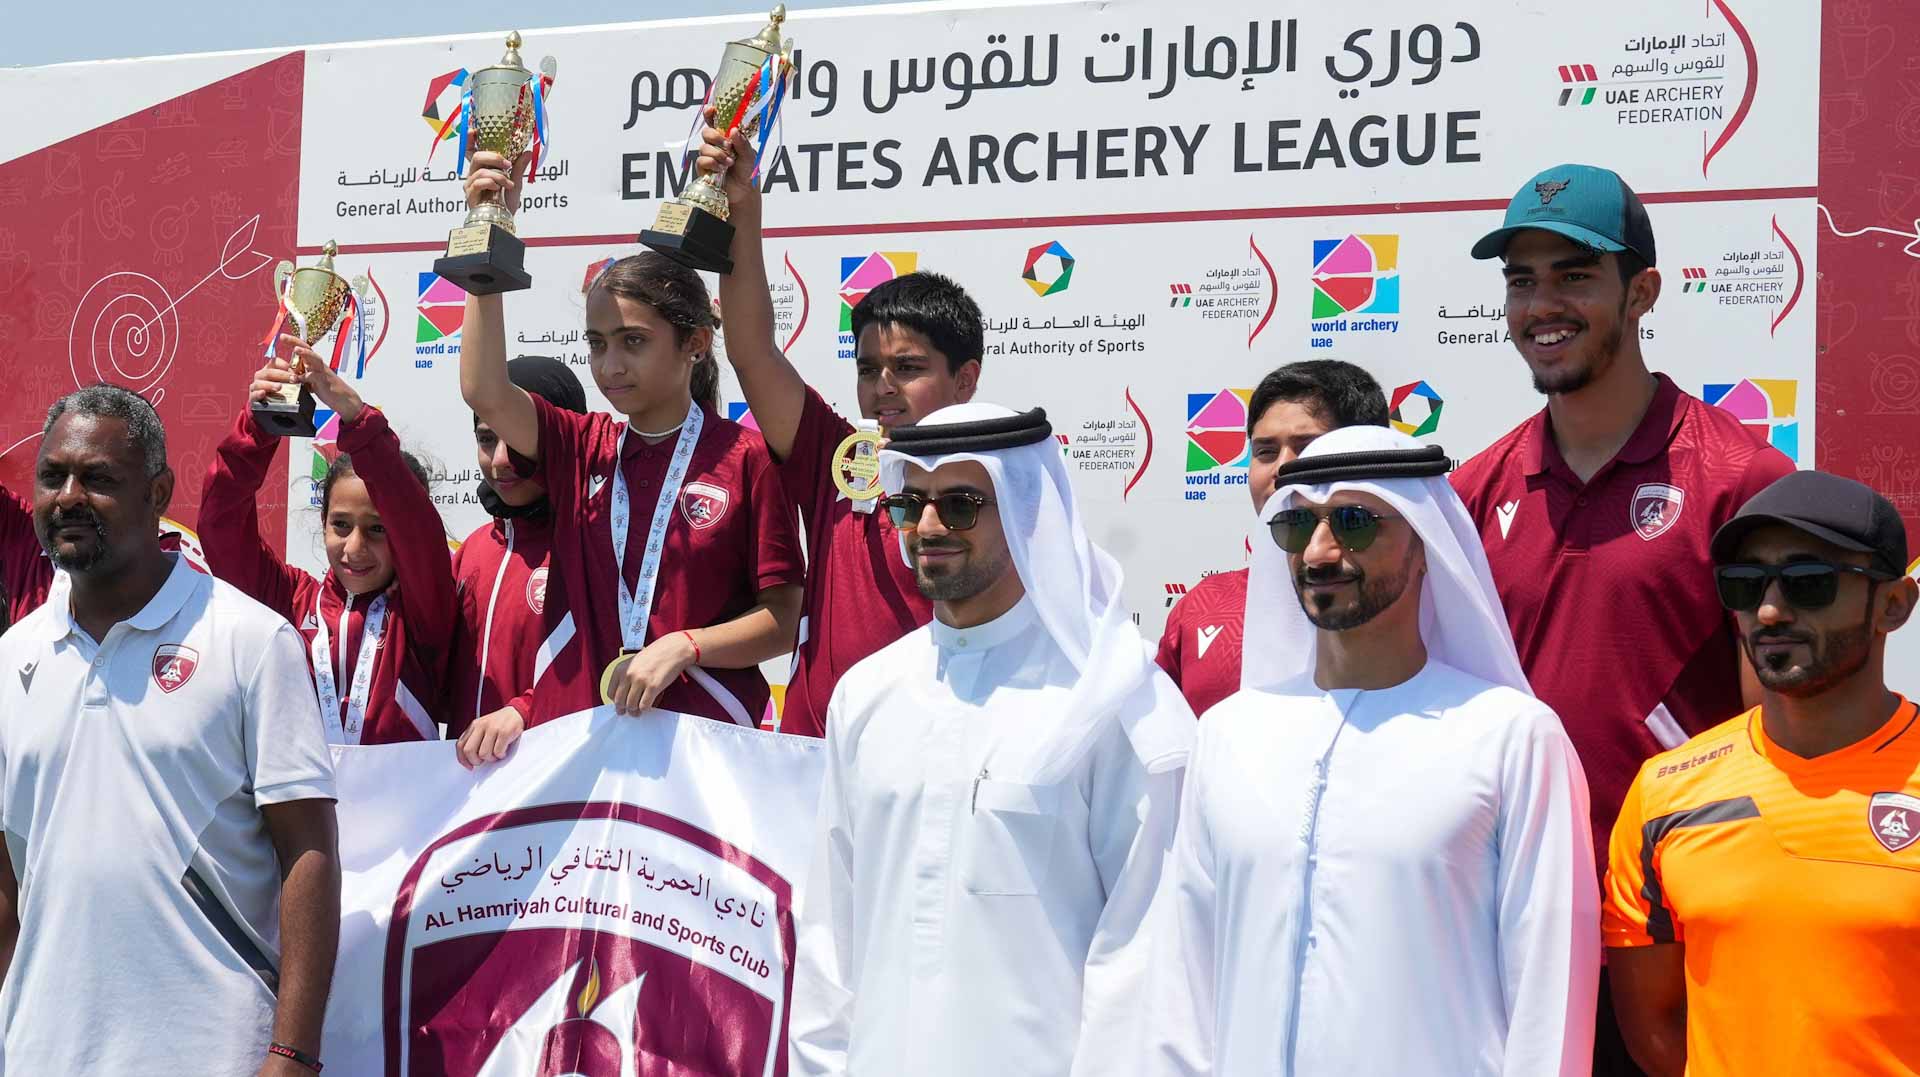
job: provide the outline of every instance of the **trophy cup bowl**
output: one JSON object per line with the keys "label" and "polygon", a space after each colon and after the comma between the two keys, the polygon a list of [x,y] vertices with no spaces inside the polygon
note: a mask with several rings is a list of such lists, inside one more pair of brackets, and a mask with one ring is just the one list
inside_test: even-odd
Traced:
{"label": "trophy cup bowl", "polygon": [[[733,267],[730,251],[734,230],[728,220],[730,207],[718,174],[701,173],[680,196],[661,205],[654,226],[639,235],[640,243],[694,269],[730,275]],[[783,3],[771,11],[769,24],[753,38],[728,42],[714,80],[711,100],[718,122],[724,126],[733,116],[746,116],[739,128],[749,138],[757,132],[762,116],[757,107],[764,95],[777,92],[778,78],[762,92],[761,71],[769,58],[778,57],[782,60],[780,79],[786,77],[785,57],[791,52],[791,42],[782,43],[779,32],[787,14]]]}
{"label": "trophy cup bowl", "polygon": [[[484,192],[482,201],[469,211],[462,226],[450,232],[446,255],[434,262],[434,272],[470,294],[483,295],[526,289],[532,277],[523,269],[525,244],[517,236],[513,214],[496,192]],[[535,131],[536,113],[532,84],[541,76],[525,67],[519,53],[522,37],[515,31],[507,37],[507,51],[499,64],[473,72],[467,79],[471,96],[467,153],[486,151],[501,154],[511,165],[529,147]],[[550,57],[541,66],[550,78],[554,66]]]}
{"label": "trophy cup bowl", "polygon": [[[331,239],[326,244],[321,262],[314,266],[295,268],[291,262],[281,262],[275,273],[276,290],[293,321],[293,334],[311,348],[335,328],[353,286],[333,269],[337,246]],[[303,385],[285,385],[249,406],[255,422],[270,434],[283,437],[314,437],[318,430],[313,420],[315,403],[312,391]]]}

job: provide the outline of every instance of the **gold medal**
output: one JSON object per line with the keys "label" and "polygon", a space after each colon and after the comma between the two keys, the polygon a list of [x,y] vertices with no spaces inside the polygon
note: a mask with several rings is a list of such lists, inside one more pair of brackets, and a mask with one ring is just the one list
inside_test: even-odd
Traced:
{"label": "gold medal", "polygon": [[624,670],[626,665],[637,652],[624,649],[619,656],[607,665],[599,681],[599,695],[603,704],[611,705],[613,701],[611,691],[613,682]]}
{"label": "gold medal", "polygon": [[835,450],[831,470],[833,481],[841,493],[854,501],[866,501],[880,496],[882,492],[879,480],[880,468],[878,450],[884,436],[879,430],[859,430],[847,436]]}

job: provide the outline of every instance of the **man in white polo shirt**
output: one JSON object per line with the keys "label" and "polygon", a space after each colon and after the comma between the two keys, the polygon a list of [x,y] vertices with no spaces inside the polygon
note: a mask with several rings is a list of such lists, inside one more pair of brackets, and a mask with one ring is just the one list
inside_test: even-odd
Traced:
{"label": "man in white polo shirt", "polygon": [[337,941],[339,887],[331,764],[298,635],[283,619],[160,547],[156,526],[174,491],[161,425],[148,401],[122,388],[99,385],[70,394],[51,408],[36,466],[33,514],[38,539],[71,582],[0,638],[0,822],[7,838],[0,862],[0,1071],[16,1074],[189,1074],[226,1077],[308,1077],[319,1070],[321,1027]]}

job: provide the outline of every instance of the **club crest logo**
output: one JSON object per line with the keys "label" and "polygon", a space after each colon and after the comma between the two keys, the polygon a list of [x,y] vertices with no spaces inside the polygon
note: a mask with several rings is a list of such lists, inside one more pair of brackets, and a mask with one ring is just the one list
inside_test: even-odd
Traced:
{"label": "club crest logo", "polygon": [[199,655],[194,649],[179,645],[162,645],[156,649],[153,659],[152,670],[154,682],[164,693],[171,693],[188,682],[198,666]]}
{"label": "club crest logo", "polygon": [[1539,197],[1541,206],[1549,205],[1556,196],[1568,188],[1570,181],[1542,181],[1534,183],[1534,190]]}
{"label": "club crest logo", "polygon": [[549,568],[543,565],[531,574],[524,594],[529,608],[536,616],[544,614],[549,575]]}
{"label": "club crest logo", "polygon": [[1672,528],[1679,521],[1684,501],[1684,490],[1667,484],[1649,483],[1640,485],[1635,491],[1631,504],[1631,525],[1643,540],[1652,541]]}
{"label": "club crest logo", "polygon": [[1873,837],[1891,853],[1898,853],[1920,839],[1920,798],[1908,794],[1889,792],[1877,792],[1870,798],[1868,821]]}
{"label": "club crest logo", "polygon": [[730,502],[730,494],[723,488],[703,482],[691,482],[686,484],[681,497],[680,505],[682,513],[688,524],[696,530],[705,530],[717,524],[724,516]]}

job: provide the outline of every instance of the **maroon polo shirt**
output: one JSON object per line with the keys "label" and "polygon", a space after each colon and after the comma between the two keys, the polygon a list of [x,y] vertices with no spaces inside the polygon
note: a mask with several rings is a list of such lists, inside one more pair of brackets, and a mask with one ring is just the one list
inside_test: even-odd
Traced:
{"label": "maroon polo shirt", "polygon": [[797,656],[780,718],[781,732],[823,737],[827,707],[837,680],[854,664],[931,620],[932,605],[919,591],[910,568],[905,564],[897,532],[886,511],[858,512],[832,481],[831,462],[835,449],[855,429],[809,386],[790,455],[778,464],[781,483],[800,510],[807,537],[808,575]]}
{"label": "maroon polo shirt", "polygon": [[1545,409],[1456,470],[1451,480],[1478,526],[1521,660],[1535,693],[1558,713],[1585,767],[1591,798],[1593,833],[1600,864],[1626,791],[1645,759],[1741,712],[1740,655],[1731,619],[1717,601],[1709,553],[1710,536],[1753,495],[1794,468],[1792,462],[1727,413],[1683,392],[1666,375],[1657,375],[1658,389],[1640,424],[1616,456],[1583,484],[1566,464],[1553,439],[1549,414]]}
{"label": "maroon polo shirt", "polygon": [[38,539],[32,520],[31,503],[0,485],[0,586],[5,589],[0,598],[0,631],[22,619],[45,601],[54,575],[53,567]]}
{"label": "maroon polo shirt", "polygon": [[1197,716],[1239,690],[1242,670],[1242,647],[1249,572],[1245,568],[1206,577],[1193,587],[1170,612],[1155,659],[1179,688]]}
{"label": "maroon polo shirt", "polygon": [[[703,409],[703,427],[668,525],[646,637],[648,644],[671,633],[724,623],[754,607],[763,588],[802,582],[803,572],[791,506],[775,478],[769,452],[759,435]],[[600,705],[600,674],[623,650],[611,519],[613,466],[625,418],[602,413],[580,415],[529,393],[538,414],[540,459],[531,472],[545,484],[556,522],[548,572],[560,578],[575,632],[535,687],[534,723]],[[716,719],[756,725],[769,700],[768,686],[756,666],[743,669],[703,668],[712,686],[690,676],[675,682],[656,702],[662,708]],[[673,436],[651,445],[637,435],[628,437],[620,460],[631,500],[624,570],[627,587],[637,584],[650,525],[677,439]]]}

